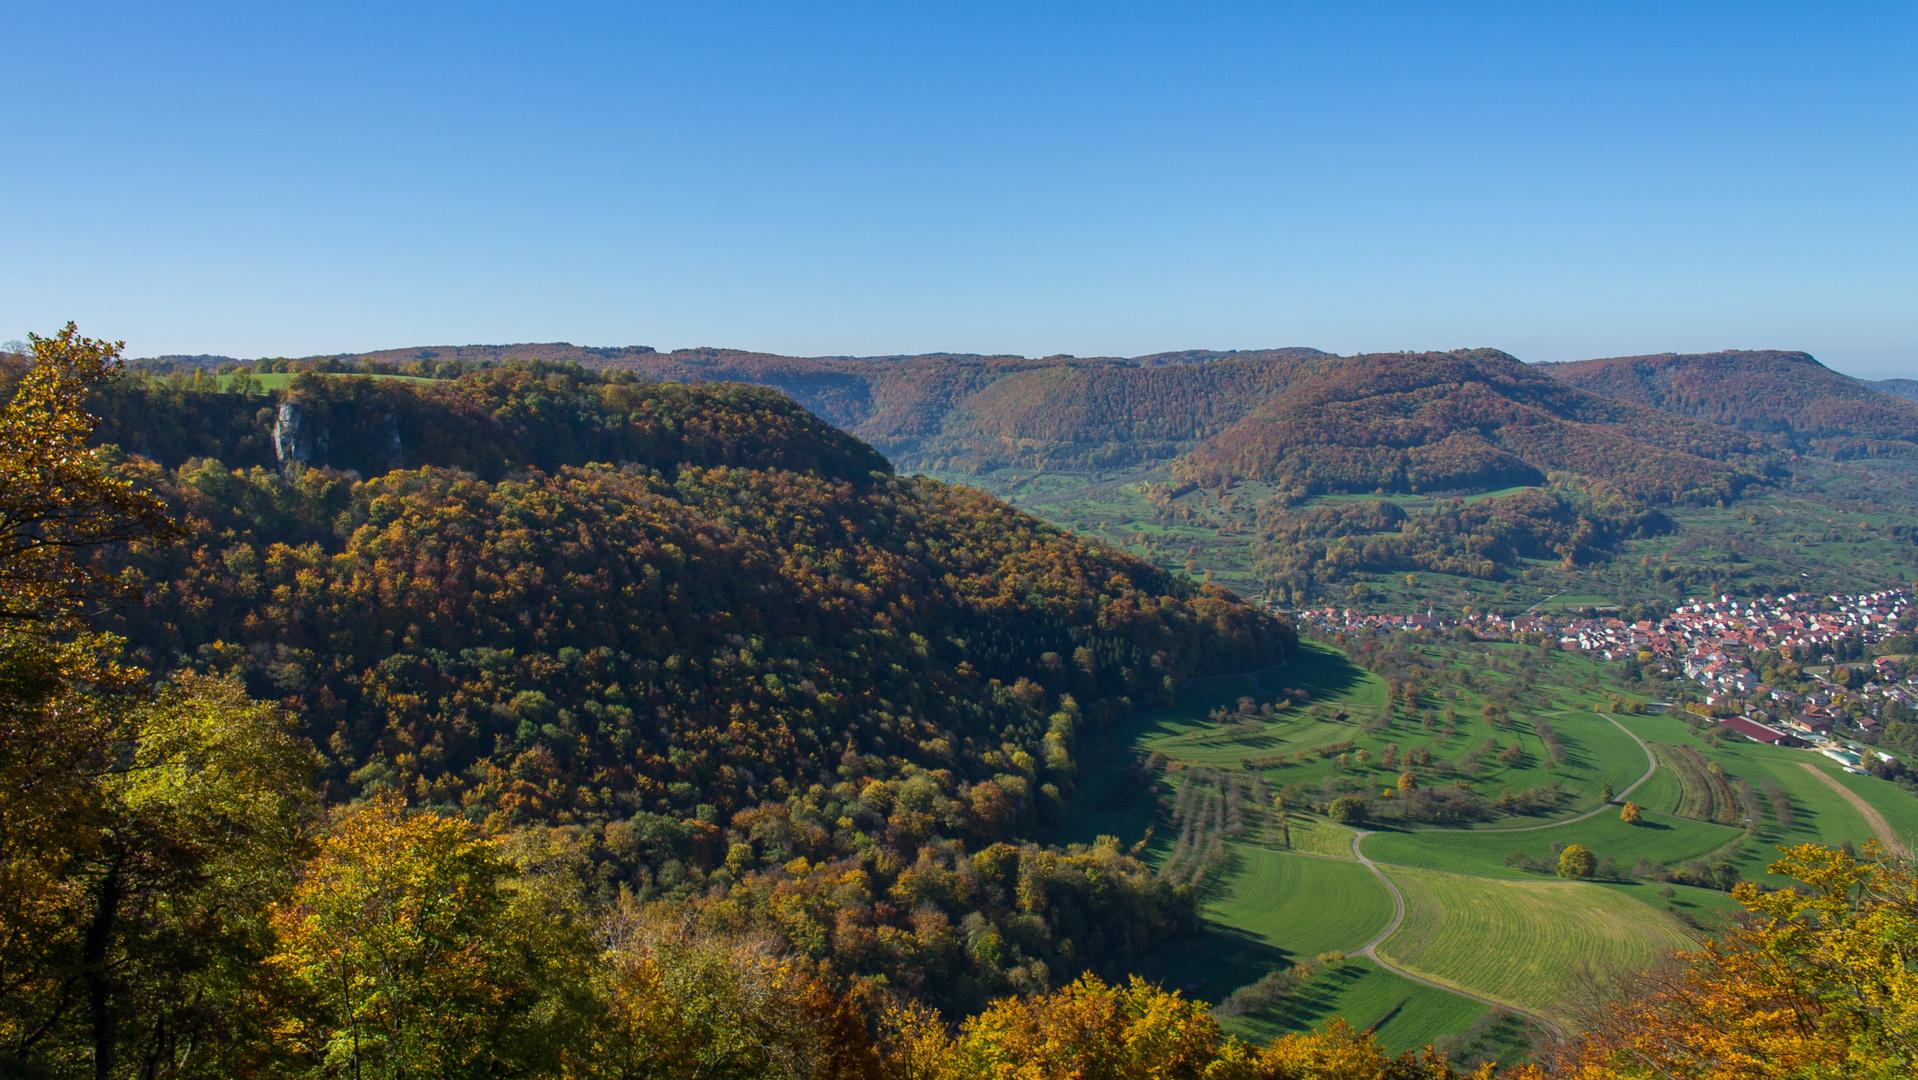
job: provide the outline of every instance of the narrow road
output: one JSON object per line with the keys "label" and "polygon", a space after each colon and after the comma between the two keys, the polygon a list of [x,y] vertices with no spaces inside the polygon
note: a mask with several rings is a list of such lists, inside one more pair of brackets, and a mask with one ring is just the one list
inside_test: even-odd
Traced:
{"label": "narrow road", "polygon": [[[1392,896],[1396,910],[1388,926],[1355,953],[1371,959],[1385,969],[1404,978],[1476,1001],[1526,1016],[1562,1042],[1563,1033],[1554,1023],[1535,1013],[1420,976],[1395,965],[1378,954],[1377,948],[1401,927],[1405,914],[1405,906],[1402,893],[1380,866],[1362,852],[1362,841],[1375,831],[1358,829],[1352,841],[1353,856],[1371,871]],[[1592,810],[1565,820],[1518,828],[1477,830],[1465,829],[1430,829],[1417,832],[1516,833],[1556,828],[1591,818],[1608,810],[1613,803],[1607,802]],[[1657,769],[1657,757],[1643,740],[1610,715],[1606,719],[1636,742],[1647,757],[1648,768],[1636,781],[1614,796],[1614,802],[1622,799],[1650,779]]]}
{"label": "narrow road", "polygon": [[1810,762],[1801,762],[1802,767],[1810,771],[1842,797],[1863,817],[1890,853],[1900,858],[1910,858],[1910,852],[1906,844],[1899,840],[1893,828],[1881,812],[1842,784],[1827,772]]}
{"label": "narrow road", "polygon": [[1395,905],[1394,915],[1388,926],[1354,953],[1369,958],[1385,970],[1408,980],[1490,1006],[1525,1016],[1545,1030],[1556,1040],[1563,1041],[1563,1032],[1555,1024],[1541,1016],[1508,1003],[1481,996],[1416,974],[1396,965],[1379,955],[1376,948],[1401,927],[1405,914],[1405,905],[1402,893],[1378,865],[1363,854],[1360,843],[1371,831],[1359,830],[1353,838],[1352,847],[1355,858],[1368,868],[1391,894]]}

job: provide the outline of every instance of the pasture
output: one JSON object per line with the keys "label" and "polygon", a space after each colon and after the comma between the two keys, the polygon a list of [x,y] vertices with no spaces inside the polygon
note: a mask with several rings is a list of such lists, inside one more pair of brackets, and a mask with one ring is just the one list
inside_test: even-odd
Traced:
{"label": "pasture", "polygon": [[1387,872],[1405,897],[1406,921],[1378,950],[1387,961],[1435,981],[1563,1021],[1585,991],[1611,973],[1645,970],[1671,950],[1696,947],[1697,941],[1675,917],[1593,884],[1543,881],[1517,882],[1393,868]]}
{"label": "pasture", "polygon": [[1205,909],[1206,918],[1234,927],[1299,962],[1324,952],[1356,950],[1385,928],[1395,910],[1390,895],[1372,872],[1356,861],[1343,861],[1231,844],[1228,871],[1210,892]]}
{"label": "pasture", "polygon": [[1621,874],[1642,858],[1653,864],[1677,863],[1704,858],[1743,838],[1741,829],[1646,812],[1638,824],[1627,824],[1609,810],[1591,818],[1563,826],[1502,833],[1487,831],[1429,831],[1381,832],[1366,836],[1361,845],[1366,856],[1382,863],[1498,878],[1538,879],[1539,875],[1506,866],[1505,859],[1517,851],[1548,862],[1556,861],[1553,842],[1585,844],[1601,860],[1612,858]]}
{"label": "pasture", "polygon": [[1356,834],[1353,830],[1322,819],[1291,814],[1286,827],[1286,834],[1289,839],[1289,847],[1281,842],[1281,837],[1277,830],[1267,829],[1267,842],[1291,851],[1309,853],[1344,860],[1354,860],[1352,841]]}
{"label": "pasture", "polygon": [[[1756,836],[1729,859],[1742,875],[1772,887],[1784,886],[1786,879],[1770,875],[1765,868],[1778,857],[1778,848],[1808,842],[1838,846],[1848,841],[1858,846],[1875,836],[1875,830],[1844,797],[1803,767],[1808,763],[1836,780],[1881,813],[1900,837],[1918,836],[1918,801],[1890,782],[1848,774],[1828,759],[1805,750],[1773,747],[1733,737],[1713,743],[1702,738],[1677,716],[1647,716],[1618,718],[1647,741],[1692,750],[1719,767],[1735,787],[1740,780],[1754,792]],[[1698,803],[1686,791],[1682,777],[1662,769],[1632,797],[1648,810],[1665,811]]]}
{"label": "pasture", "polygon": [[[1288,664],[1254,674],[1192,681],[1176,707],[1150,711],[1114,735],[1143,754],[1159,753],[1179,762],[1228,770],[1253,768],[1273,787],[1284,787],[1292,807],[1328,802],[1335,791],[1387,789],[1408,766],[1432,783],[1464,782],[1484,798],[1555,787],[1561,794],[1535,808],[1466,823],[1466,827],[1491,828],[1547,823],[1599,805],[1605,785],[1621,791],[1645,772],[1645,754],[1626,733],[1590,709],[1593,694],[1572,684],[1587,674],[1576,661],[1508,646],[1428,644],[1419,651],[1434,666],[1416,705],[1387,700],[1386,682],[1322,643],[1307,641]],[[1512,703],[1509,718],[1484,715],[1495,694]],[[1304,692],[1305,701],[1268,711],[1285,690]],[[1239,712],[1240,699],[1250,698],[1254,711]]]}

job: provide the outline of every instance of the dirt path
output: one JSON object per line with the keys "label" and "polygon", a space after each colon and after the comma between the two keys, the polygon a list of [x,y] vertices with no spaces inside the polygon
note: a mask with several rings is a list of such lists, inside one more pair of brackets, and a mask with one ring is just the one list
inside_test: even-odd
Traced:
{"label": "dirt path", "polygon": [[1377,864],[1363,854],[1359,845],[1370,832],[1360,829],[1353,838],[1352,849],[1355,857],[1371,871],[1390,893],[1395,903],[1395,913],[1389,925],[1353,954],[1371,959],[1386,971],[1412,981],[1524,1016],[1537,1024],[1557,1040],[1563,1041],[1563,1033],[1557,1026],[1541,1016],[1508,1003],[1481,996],[1462,989],[1421,976],[1389,962],[1378,954],[1377,947],[1396,932],[1404,920],[1406,909],[1402,893]]}
{"label": "dirt path", "polygon": [[1881,812],[1816,765],[1809,762],[1801,762],[1802,766],[1814,774],[1858,811],[1890,853],[1901,858],[1910,858],[1909,849],[1897,836],[1891,825]]}

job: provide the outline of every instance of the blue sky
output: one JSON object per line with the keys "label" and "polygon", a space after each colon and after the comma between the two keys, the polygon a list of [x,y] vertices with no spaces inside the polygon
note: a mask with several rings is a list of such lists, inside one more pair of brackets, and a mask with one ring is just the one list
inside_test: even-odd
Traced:
{"label": "blue sky", "polygon": [[1918,4],[617,4],[132,4],[0,4],[9,64],[0,102],[1,339],[79,319],[86,332],[128,339],[129,351],[288,355],[426,344],[567,340],[582,344],[723,345],[806,355],[957,351],[1092,355],[1298,345],[1348,352],[1494,345],[1531,360],[1734,347],[1804,348],[1853,375],[1918,376]]}

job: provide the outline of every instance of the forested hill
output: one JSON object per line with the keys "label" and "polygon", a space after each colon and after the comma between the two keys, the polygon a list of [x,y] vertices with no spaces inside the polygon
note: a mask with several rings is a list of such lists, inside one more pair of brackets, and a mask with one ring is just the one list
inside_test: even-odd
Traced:
{"label": "forested hill", "polygon": [[1864,457],[1905,457],[1918,455],[1918,404],[1826,368],[1807,353],[1774,351],[1727,351],[1707,354],[1669,354],[1601,359],[1540,366],[1541,371],[1565,383],[1627,402],[1770,436],[1794,449],[1841,459]]}
{"label": "forested hill", "polygon": [[532,362],[478,370],[453,379],[357,378],[308,372],[295,375],[283,390],[265,394],[246,376],[231,377],[225,387],[213,379],[130,378],[96,394],[91,407],[103,419],[96,438],[174,468],[193,458],[213,458],[233,467],[277,467],[289,461],[376,476],[390,469],[429,465],[462,469],[491,480],[524,466],[547,471],[594,462],[628,462],[662,469],[685,464],[795,469],[857,480],[892,467],[872,448],[769,390],[741,385],[687,386],[661,383],[625,373],[596,373],[566,364]]}
{"label": "forested hill", "polygon": [[[731,385],[686,386],[532,363],[431,383],[306,375],[276,395],[196,391],[167,380],[135,380],[104,395],[100,439],[144,456],[128,464],[170,495],[196,530],[193,545],[140,555],[155,602],[120,617],[136,647],[157,664],[237,663],[258,692],[297,700],[339,759],[339,794],[374,777],[459,802],[487,789],[474,767],[540,751],[569,782],[565,797],[534,799],[539,814],[607,815],[626,808],[677,809],[669,789],[690,782],[702,801],[729,811],[840,765],[843,754],[876,754],[880,772],[911,764],[985,780],[1012,746],[1047,760],[1046,720],[1068,694],[1095,720],[1201,672],[1268,662],[1289,646],[1289,631],[1264,615],[1099,544],[1081,540],[968,489],[894,478],[880,455],[767,390]],[[288,403],[300,410],[306,460],[273,471]],[[696,746],[715,756],[680,765]]]}
{"label": "forested hill", "polygon": [[1539,483],[1551,472],[1562,471],[1608,482],[1638,500],[1661,503],[1731,498],[1768,468],[1762,439],[1573,388],[1495,349],[1443,353],[1389,354],[1320,360],[1301,365],[1284,390],[1183,459],[1176,468],[1192,481],[1211,485],[1232,477],[1266,481],[1299,495],[1326,492],[1443,492]]}
{"label": "forested hill", "polygon": [[[556,825],[574,828],[606,881],[649,895],[703,896],[715,886],[785,881],[795,858],[821,867],[822,908],[850,907],[794,946],[843,975],[879,975],[951,1007],[1028,980],[1126,961],[1191,918],[1191,903],[1118,852],[1097,852],[1100,888],[1070,853],[1044,854],[1055,917],[995,953],[934,960],[912,935],[933,908],[1013,920],[1010,902],[952,889],[913,903],[852,905],[841,879],[857,872],[875,894],[1000,842],[1025,842],[1074,790],[1080,739],[1195,676],[1277,663],[1295,644],[1290,627],[1235,598],[1053,527],[972,489],[893,476],[873,450],[762,388],[676,385],[532,363],[431,383],[309,376],[272,395],[214,391],[163,379],[124,385],[104,395],[105,431],[150,454],[122,466],[164,495],[189,527],[187,542],[132,553],[149,599],[110,618],[143,666],[237,674],[254,696],[287,702],[325,758],[322,784],[333,801],[397,791],[417,803],[454,808],[493,830]],[[273,424],[288,401],[302,406],[311,460],[272,469]],[[991,865],[1024,881],[1016,849]],[[388,427],[399,434],[397,465],[386,459]],[[1066,937],[1102,946],[1075,958]]]}
{"label": "forested hill", "polygon": [[1890,394],[1911,401],[1918,402],[1918,380],[1904,379],[1890,379],[1866,382],[1865,384],[1880,392]]}
{"label": "forested hill", "polygon": [[[1214,352],[1196,350],[1129,358],[1019,357],[937,354],[919,356],[798,358],[738,350],[701,348],[659,353],[646,347],[586,348],[562,343],[401,349],[350,356],[253,363],[254,372],[300,368],[348,368],[427,376],[519,359],[641,374],[658,380],[743,382],[777,389],[820,417],[870,443],[906,471],[935,470],[974,473],[1005,467],[1086,471],[1162,463],[1228,426],[1285,384],[1300,362],[1326,356],[1313,348]],[[155,370],[206,368],[222,357],[181,357],[136,361],[134,367]]]}

